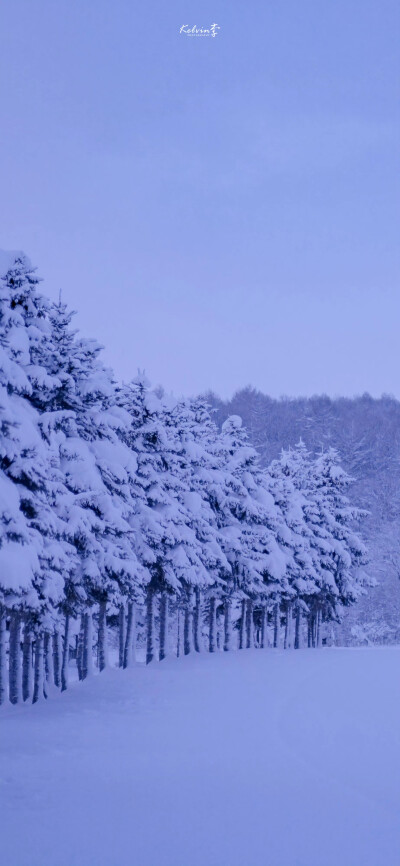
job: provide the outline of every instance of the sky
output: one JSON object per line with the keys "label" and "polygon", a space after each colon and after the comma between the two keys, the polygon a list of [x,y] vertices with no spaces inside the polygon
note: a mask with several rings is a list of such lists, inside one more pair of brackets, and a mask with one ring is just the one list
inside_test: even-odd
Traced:
{"label": "sky", "polygon": [[[246,0],[146,0],[7,0],[0,8],[0,101],[0,248],[24,250],[38,267],[46,293],[55,299],[59,293],[77,313],[76,323],[85,336],[95,336],[105,347],[104,359],[124,381],[143,368],[151,381],[180,396],[212,389],[225,398],[248,383],[271,395],[391,393],[400,398],[399,330],[400,318],[400,6],[397,0]],[[220,25],[216,37],[180,33],[181,26],[209,28],[212,23]]]}

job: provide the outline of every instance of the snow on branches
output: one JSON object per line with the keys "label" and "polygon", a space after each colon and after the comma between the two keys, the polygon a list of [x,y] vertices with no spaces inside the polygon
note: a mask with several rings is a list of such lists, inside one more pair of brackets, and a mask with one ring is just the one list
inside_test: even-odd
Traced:
{"label": "snow on branches", "polygon": [[74,651],[81,679],[90,675],[93,667],[93,615],[97,626],[97,659],[101,671],[107,664],[107,628],[119,623],[119,664],[126,668],[134,657],[136,608],[143,609],[142,625],[147,661],[167,655],[170,637],[169,616],[173,618],[177,652],[201,651],[206,641],[210,652],[240,646],[268,646],[268,625],[272,625],[276,646],[283,621],[286,647],[292,645],[291,628],[295,619],[295,646],[300,646],[305,623],[310,646],[321,641],[321,623],[338,619],[342,608],[356,601],[370,582],[365,574],[366,550],[355,529],[364,513],[350,506],[345,493],[351,480],[342,469],[337,453],[331,449],[312,460],[301,442],[264,471],[238,415],[230,416],[219,431],[204,399],[168,400],[152,391],[143,374],[120,386],[101,360],[101,347],[93,340],[82,339],[72,325],[73,314],[61,300],[54,305],[39,290],[39,281],[27,258],[19,253],[0,280],[0,701],[40,700],[54,685],[67,688],[70,652]]}

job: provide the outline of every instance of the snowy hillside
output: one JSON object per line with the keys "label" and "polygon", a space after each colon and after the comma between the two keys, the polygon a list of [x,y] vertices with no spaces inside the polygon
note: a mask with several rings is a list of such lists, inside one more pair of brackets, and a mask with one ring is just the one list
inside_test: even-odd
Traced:
{"label": "snowy hillside", "polygon": [[399,803],[400,799],[400,706],[397,683],[400,666],[400,648],[369,648],[365,649],[325,649],[318,652],[249,651],[196,656],[102,674],[41,705],[3,708],[1,712],[0,764],[1,862],[10,866],[274,866],[397,866],[400,847]]}

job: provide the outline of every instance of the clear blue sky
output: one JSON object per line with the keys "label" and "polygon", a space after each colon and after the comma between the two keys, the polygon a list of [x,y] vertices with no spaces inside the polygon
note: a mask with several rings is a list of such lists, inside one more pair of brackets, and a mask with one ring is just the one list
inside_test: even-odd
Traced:
{"label": "clear blue sky", "polygon": [[[161,0],[8,0],[1,8],[0,94],[1,98],[1,248],[24,249],[39,268],[50,296],[62,288],[65,299],[80,312],[77,321],[84,334],[97,337],[107,346],[106,359],[125,380],[144,367],[150,379],[177,393],[192,393],[211,387],[225,397],[247,382],[271,394],[390,392],[400,397],[400,144],[399,121],[400,71],[400,6],[397,0],[273,0],[239,2],[235,0]],[[222,27],[216,39],[178,35],[181,24],[208,26],[215,21]]]}

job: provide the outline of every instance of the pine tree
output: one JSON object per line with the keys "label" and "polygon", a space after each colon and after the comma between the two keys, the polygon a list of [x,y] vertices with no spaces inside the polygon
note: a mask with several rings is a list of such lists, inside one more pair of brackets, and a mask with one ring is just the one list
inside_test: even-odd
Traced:
{"label": "pine tree", "polygon": [[150,581],[147,588],[147,661],[151,661],[155,655],[154,617],[156,602],[160,598],[160,656],[164,658],[168,632],[168,599],[179,597],[185,610],[187,639],[185,645],[188,651],[191,613],[191,590],[197,586],[209,584],[210,579],[203,561],[203,548],[195,529],[193,511],[194,501],[190,499],[188,484],[188,465],[182,442],[173,420],[173,412],[150,390],[145,376],[140,374],[133,382],[119,390],[119,404],[129,412],[131,419],[129,434],[123,438],[136,455],[138,467],[132,490],[136,505],[134,524],[136,528],[137,552],[140,562],[150,575]]}
{"label": "pine tree", "polygon": [[[201,567],[193,569],[186,579],[185,615],[186,631],[191,641],[192,631],[195,651],[200,651],[202,642],[202,597],[217,599],[222,594],[231,573],[231,568],[223,548],[223,537],[214,508],[216,488],[221,485],[223,471],[216,447],[218,432],[211,420],[204,400],[179,400],[165,413],[173,444],[169,457],[172,474],[179,482],[176,487],[176,495],[187,513],[186,519],[194,533],[196,544],[196,555]],[[213,620],[217,613],[217,602],[213,601],[209,614],[212,634],[210,644],[213,648],[216,631]],[[225,615],[225,625],[230,635],[230,620]],[[193,614],[193,629],[188,624]],[[229,642],[225,640],[226,650]]]}
{"label": "pine tree", "polygon": [[21,624],[24,618],[37,638],[57,617],[57,606],[62,598],[65,573],[71,567],[70,550],[64,539],[64,527],[53,507],[60,479],[56,477],[50,454],[41,436],[38,413],[32,403],[32,381],[46,376],[45,371],[33,364],[35,347],[43,338],[42,324],[45,306],[37,290],[37,280],[27,260],[19,256],[0,282],[0,405],[1,441],[0,468],[4,485],[10,482],[3,512],[3,534],[0,554],[1,564],[1,590],[3,606],[10,611],[12,639],[10,643],[10,699],[16,703],[20,698],[20,654]]}
{"label": "pine tree", "polygon": [[131,600],[141,594],[146,576],[136,557],[134,530],[132,522],[135,506],[131,495],[137,466],[135,456],[122,440],[131,419],[116,403],[115,385],[111,374],[98,359],[102,348],[93,340],[78,339],[71,325],[73,315],[60,300],[49,311],[50,334],[42,353],[42,359],[52,378],[52,387],[38,392],[38,404],[42,412],[42,426],[51,431],[56,442],[68,489],[72,497],[68,520],[79,562],[77,571],[66,587],[64,612],[74,616],[82,608],[84,619],[83,637],[85,658],[89,661],[82,668],[83,677],[91,671],[91,638],[92,604],[98,604],[98,659],[101,670],[107,665],[107,604],[121,606],[127,598]]}
{"label": "pine tree", "polygon": [[245,630],[246,638],[241,637],[241,645],[253,645],[253,608],[255,603],[261,610],[280,591],[287,572],[290,553],[285,547],[286,528],[284,516],[268,488],[268,478],[260,466],[257,453],[250,443],[239,416],[232,416],[225,421],[222,427],[219,446],[223,461],[226,503],[234,523],[229,526],[228,537],[233,544],[226,554],[232,566],[234,592],[246,600],[246,607],[242,607],[242,626]]}
{"label": "pine tree", "polygon": [[318,456],[313,465],[313,497],[317,509],[314,519],[315,534],[320,538],[326,535],[321,531],[325,529],[330,541],[330,550],[323,560],[325,572],[329,573],[329,578],[325,575],[325,583],[323,591],[324,601],[321,613],[326,618],[337,618],[341,605],[345,607],[357,601],[373,583],[363,568],[367,562],[366,546],[357,533],[356,526],[366,516],[366,512],[351,505],[346,494],[352,480],[340,464],[338,452],[332,447]]}
{"label": "pine tree", "polygon": [[321,621],[339,618],[342,607],[355,602],[371,583],[362,567],[366,561],[366,547],[355,532],[355,525],[365,516],[365,512],[350,505],[346,495],[351,479],[340,465],[339,456],[333,448],[313,459],[301,440],[295,448],[282,453],[279,463],[275,462],[271,468],[272,474],[279,475],[278,464],[287,484],[293,484],[297,500],[297,512],[302,517],[298,522],[302,527],[301,534],[307,546],[300,559],[304,566],[303,575],[295,583],[300,602],[308,613],[310,622],[309,633],[309,643],[315,647],[321,639]]}

